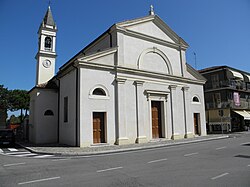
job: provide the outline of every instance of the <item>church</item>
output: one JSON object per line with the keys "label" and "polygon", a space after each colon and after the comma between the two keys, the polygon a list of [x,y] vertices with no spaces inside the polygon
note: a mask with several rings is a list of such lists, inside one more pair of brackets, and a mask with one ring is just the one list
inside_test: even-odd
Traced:
{"label": "church", "polygon": [[39,45],[36,57],[37,62],[36,69],[36,84],[30,91],[30,113],[29,140],[35,144],[50,143],[58,143],[81,147],[87,147],[95,145],[119,145],[141,143],[146,143],[152,141],[159,141],[163,139],[180,139],[206,135],[206,128],[204,98],[203,86],[207,80],[186,63],[186,51],[189,45],[171,29],[160,17],[155,14],[152,5],[147,16],[127,21],[116,23],[59,68],[59,70],[55,75],[56,51],[56,35],[58,30],[53,18],[51,9],[49,6],[39,28],[38,35]]}

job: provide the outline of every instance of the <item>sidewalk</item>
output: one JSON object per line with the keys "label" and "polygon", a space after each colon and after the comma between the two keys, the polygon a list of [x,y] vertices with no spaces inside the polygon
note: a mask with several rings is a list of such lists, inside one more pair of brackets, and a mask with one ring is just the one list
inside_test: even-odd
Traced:
{"label": "sidewalk", "polygon": [[174,140],[159,139],[154,141],[150,141],[149,143],[140,144],[120,145],[115,145],[101,144],[93,145],[89,147],[79,148],[81,147],[71,147],[67,145],[57,144],[46,144],[40,145],[42,144],[36,145],[31,143],[23,142],[18,142],[17,144],[34,153],[45,154],[50,154],[60,156],[86,156],[104,154],[123,152],[133,151],[137,150],[141,150],[157,148],[164,147],[180,145],[184,144],[195,143],[214,140],[229,138],[229,136],[227,135],[209,135],[205,136],[186,139]]}

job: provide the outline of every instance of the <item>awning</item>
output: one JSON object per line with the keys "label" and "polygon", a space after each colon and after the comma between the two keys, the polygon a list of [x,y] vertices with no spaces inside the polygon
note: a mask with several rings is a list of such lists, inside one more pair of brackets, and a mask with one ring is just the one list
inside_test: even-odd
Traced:
{"label": "awning", "polygon": [[250,82],[250,75],[244,74],[244,79],[245,77],[244,81],[246,82]]}
{"label": "awning", "polygon": [[234,112],[240,115],[245,119],[243,120],[250,120],[250,113],[244,110],[233,110]]}
{"label": "awning", "polygon": [[243,75],[239,72],[229,69],[228,70],[228,78],[235,79],[239,79],[243,80]]}

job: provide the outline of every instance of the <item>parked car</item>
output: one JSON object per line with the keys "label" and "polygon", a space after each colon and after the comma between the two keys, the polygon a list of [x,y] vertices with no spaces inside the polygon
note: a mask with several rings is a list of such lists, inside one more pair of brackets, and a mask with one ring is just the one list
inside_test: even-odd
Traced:
{"label": "parked car", "polygon": [[0,129],[0,145],[14,145],[15,143],[15,135],[13,131],[14,130],[8,129]]}

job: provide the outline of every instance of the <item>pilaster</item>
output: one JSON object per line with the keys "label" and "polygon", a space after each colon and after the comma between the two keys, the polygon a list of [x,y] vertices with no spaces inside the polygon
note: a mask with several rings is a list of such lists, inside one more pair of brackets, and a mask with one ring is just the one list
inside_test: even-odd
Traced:
{"label": "pilaster", "polygon": [[117,135],[116,144],[121,145],[125,144],[129,144],[129,140],[127,136],[127,132],[126,117],[126,105],[125,107],[126,101],[126,94],[125,85],[126,79],[116,78],[117,93],[117,101],[116,99],[117,104],[116,108],[117,114]]}
{"label": "pilaster", "polygon": [[188,129],[190,122],[192,123],[190,108],[190,100],[189,87],[187,86],[183,86],[185,87],[182,87],[183,94],[183,98],[184,102],[183,101],[184,107],[184,117],[185,122],[184,126],[185,128],[185,132],[184,137],[186,138],[190,138],[194,137],[193,133],[188,131],[190,130]]}
{"label": "pilaster", "polygon": [[169,87],[171,94],[171,115],[172,121],[171,119],[172,123],[172,135],[171,139],[178,139],[182,138],[179,133],[178,130],[177,125],[178,127],[178,119],[179,115],[177,113],[177,108],[178,104],[177,97],[177,89],[176,91],[177,85],[170,85]]}
{"label": "pilaster", "polygon": [[143,86],[144,81],[134,81],[134,83],[136,90],[136,112],[137,132],[137,136],[136,143],[145,143],[147,142],[147,138],[145,134],[145,126],[144,119],[145,109],[143,99],[144,101]]}

